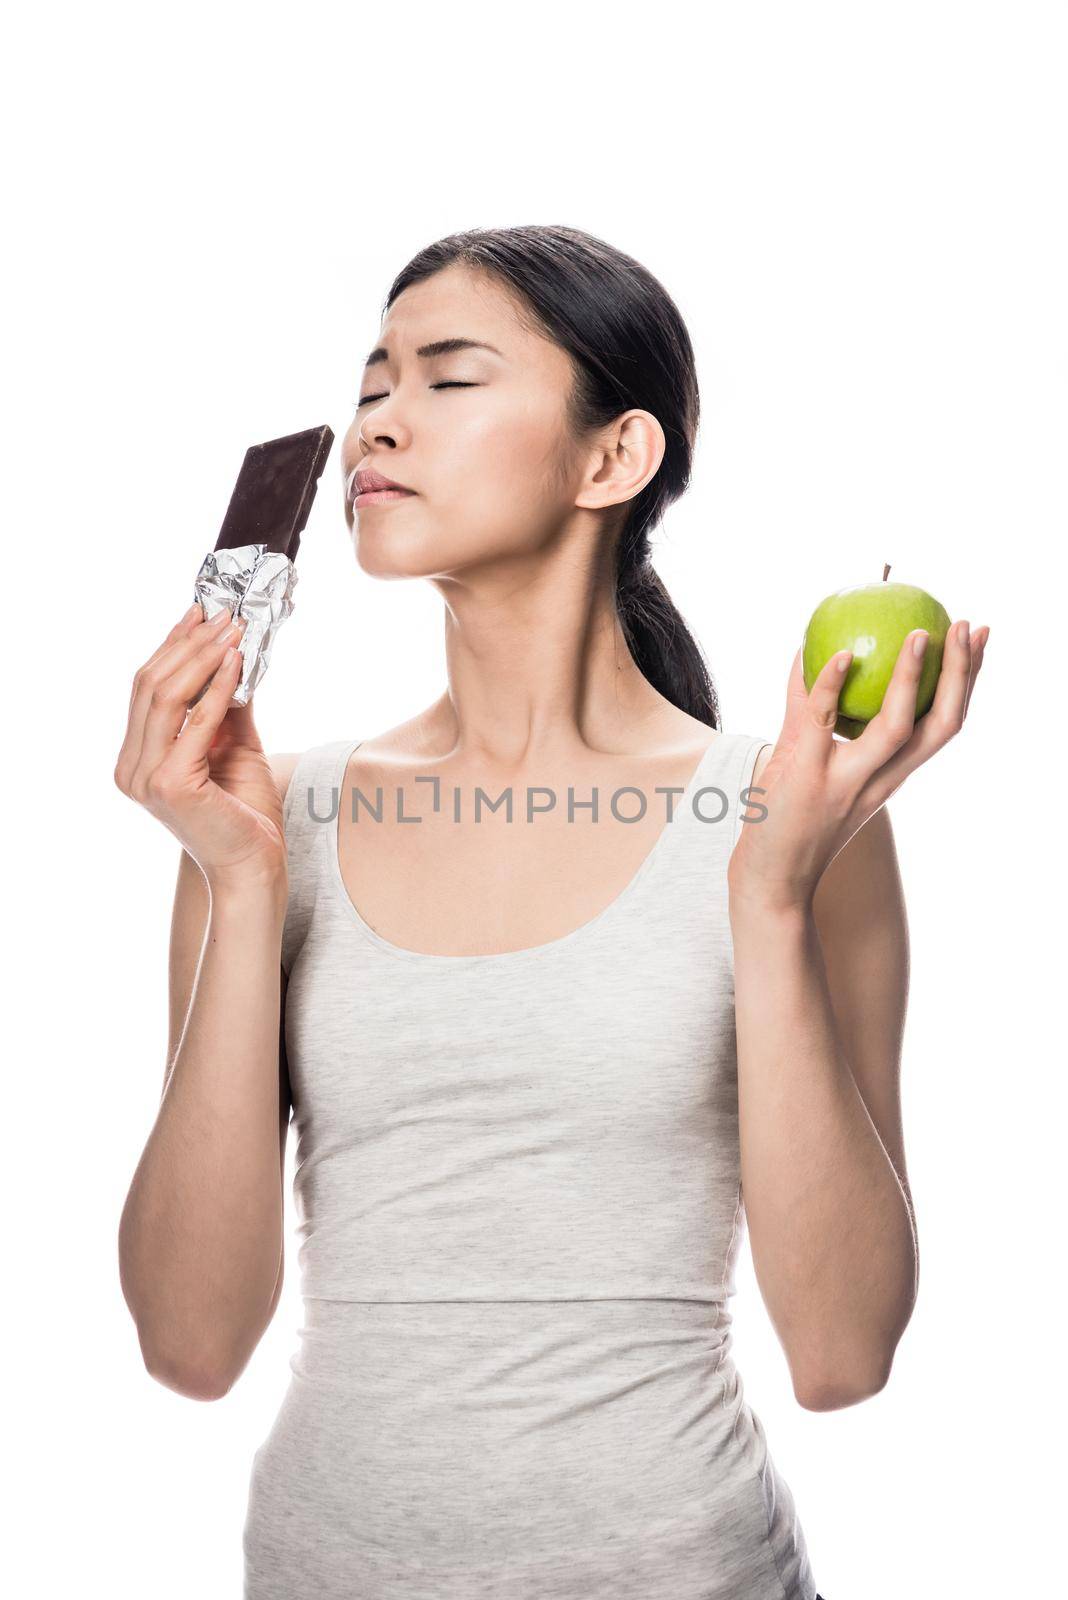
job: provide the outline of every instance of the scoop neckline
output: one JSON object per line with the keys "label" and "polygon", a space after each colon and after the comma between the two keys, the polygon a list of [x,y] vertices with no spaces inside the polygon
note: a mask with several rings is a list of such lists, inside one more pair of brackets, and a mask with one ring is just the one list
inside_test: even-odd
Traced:
{"label": "scoop neckline", "polygon": [[445,954],[413,951],[384,938],[362,916],[348,892],[341,869],[339,845],[339,829],[345,776],[352,756],[365,740],[356,740],[344,748],[337,777],[338,799],[337,815],[325,830],[331,884],[349,918],[371,943],[384,953],[401,960],[457,970],[463,966],[516,963],[538,959],[575,943],[601,925],[628,902],[652,870],[655,862],[664,854],[667,838],[694,819],[692,802],[711,756],[730,735],[720,729],[705,748],[675,808],[671,821],[665,821],[652,846],[626,885],[600,912],[566,934],[540,944],[511,951],[467,954]]}

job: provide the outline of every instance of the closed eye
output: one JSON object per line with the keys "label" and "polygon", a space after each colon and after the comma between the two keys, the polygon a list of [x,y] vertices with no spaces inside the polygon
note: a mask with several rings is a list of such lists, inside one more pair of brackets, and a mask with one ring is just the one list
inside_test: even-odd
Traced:
{"label": "closed eye", "polygon": [[[457,388],[481,386],[472,382],[444,381],[430,386],[433,389]],[[375,394],[362,397],[357,403],[357,409],[373,401],[379,400],[387,397],[387,394]]]}

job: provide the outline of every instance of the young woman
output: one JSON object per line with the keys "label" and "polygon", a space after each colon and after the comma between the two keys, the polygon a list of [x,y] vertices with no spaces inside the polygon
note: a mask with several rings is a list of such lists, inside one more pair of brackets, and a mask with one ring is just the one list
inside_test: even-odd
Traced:
{"label": "young woman", "polygon": [[799,1403],[817,1411],[855,1403],[883,1388],[917,1293],[917,1249],[901,1129],[898,1072],[907,983],[907,927],[885,800],[962,726],[988,631],[953,625],[932,710],[913,725],[920,656],[906,639],[882,711],[853,743],[833,738],[842,661],[829,662],[808,694],[795,657],[778,742],[724,730],[703,658],[649,563],[649,532],[688,485],[699,411],[692,347],[674,302],[639,263],[576,229],[526,227],[453,236],[422,251],[394,282],[343,450],[347,520],[365,573],[430,579],[444,599],[447,688],[433,704],[392,731],[266,757],[250,710],[228,707],[240,665],[232,635],[190,610],[137,675],[115,780],[182,841],[172,935],[170,1050],[162,1104],[122,1216],[121,1273],[150,1373],[185,1394],[212,1399],[232,1387],[274,1313],[282,1282],[284,1152],[290,1109],[299,1135],[295,1183],[305,1319],[287,1398],[254,1460],[244,1540],[246,1600],[515,1596],[517,1600],[814,1600],[817,1590],[801,1527],[733,1361],[728,1304],[744,1227]]}

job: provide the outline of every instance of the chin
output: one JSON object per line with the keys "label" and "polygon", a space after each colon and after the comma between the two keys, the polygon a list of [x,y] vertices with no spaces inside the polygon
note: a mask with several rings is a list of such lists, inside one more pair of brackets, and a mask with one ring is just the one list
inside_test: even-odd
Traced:
{"label": "chin", "polygon": [[358,566],[369,576],[382,579],[395,579],[416,578],[427,576],[436,570],[436,564],[414,546],[404,547],[403,541],[395,537],[376,537],[366,531],[354,533],[354,548]]}

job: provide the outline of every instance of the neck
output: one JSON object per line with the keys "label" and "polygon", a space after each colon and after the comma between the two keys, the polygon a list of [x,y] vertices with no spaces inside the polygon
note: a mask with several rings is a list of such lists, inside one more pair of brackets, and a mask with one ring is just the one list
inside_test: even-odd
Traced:
{"label": "neck", "polygon": [[428,713],[428,731],[440,749],[508,770],[588,748],[606,751],[627,751],[639,725],[654,730],[658,719],[677,712],[646,680],[631,657],[615,607],[614,573],[607,561],[581,560],[565,544],[558,550],[435,581],[445,600],[445,636],[448,688]]}

